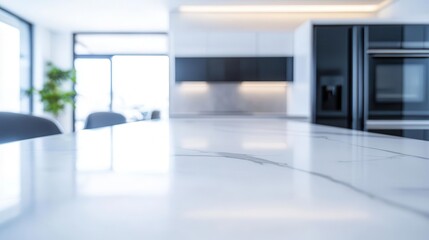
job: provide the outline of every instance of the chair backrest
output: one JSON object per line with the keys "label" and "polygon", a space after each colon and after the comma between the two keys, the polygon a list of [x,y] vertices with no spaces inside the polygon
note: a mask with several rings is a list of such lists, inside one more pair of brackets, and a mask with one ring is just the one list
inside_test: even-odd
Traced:
{"label": "chair backrest", "polygon": [[51,135],[58,134],[62,133],[58,125],[50,120],[43,118],[25,114],[8,112],[0,112],[0,143],[3,143],[20,140]]}
{"label": "chair backrest", "polygon": [[126,118],[122,115],[118,113],[112,112],[96,112],[89,114],[89,115],[86,120],[85,125],[85,129],[90,129],[104,127],[120,124],[126,123]]}
{"label": "chair backrest", "polygon": [[161,116],[159,115],[161,114],[159,110],[154,110],[153,112],[152,110],[151,119],[152,120],[159,120]]}

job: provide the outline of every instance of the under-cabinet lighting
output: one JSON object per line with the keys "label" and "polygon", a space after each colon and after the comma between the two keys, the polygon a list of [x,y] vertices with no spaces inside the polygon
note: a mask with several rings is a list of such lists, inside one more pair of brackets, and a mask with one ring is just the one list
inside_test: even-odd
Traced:
{"label": "under-cabinet lighting", "polygon": [[205,82],[184,82],[179,84],[180,90],[181,92],[188,93],[193,93],[197,94],[206,93],[209,89],[209,84]]}
{"label": "under-cabinet lighting", "polygon": [[356,12],[375,12],[381,9],[387,5],[392,1],[390,0],[386,0],[380,3],[366,4],[336,4],[312,5],[308,4],[272,5],[185,5],[180,7],[179,10],[181,12],[196,13],[333,13]]}
{"label": "under-cabinet lighting", "polygon": [[240,86],[245,87],[286,87],[287,85],[287,83],[285,82],[274,82],[276,81],[270,82],[257,82],[245,81],[240,83]]}
{"label": "under-cabinet lighting", "polygon": [[242,82],[239,86],[239,91],[242,93],[255,93],[264,94],[281,93],[285,93],[286,91],[287,83],[283,82]]}

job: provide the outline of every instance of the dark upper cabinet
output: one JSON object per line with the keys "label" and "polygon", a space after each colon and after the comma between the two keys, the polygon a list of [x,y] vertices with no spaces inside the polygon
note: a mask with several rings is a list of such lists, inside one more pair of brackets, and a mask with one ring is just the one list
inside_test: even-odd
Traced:
{"label": "dark upper cabinet", "polygon": [[227,67],[224,60],[221,58],[208,58],[207,61],[208,64],[206,65],[208,66],[207,73],[208,77],[207,80],[211,82],[216,82],[225,81],[226,77],[226,67]]}
{"label": "dark upper cabinet", "polygon": [[429,40],[427,34],[427,26],[421,25],[377,25],[373,26],[368,26],[368,45],[370,49],[398,49],[402,48],[407,49],[421,49],[429,46],[428,42]]}
{"label": "dark upper cabinet", "polygon": [[425,47],[425,35],[426,27],[422,25],[407,25],[403,26],[403,33],[402,48],[410,48],[421,49]]}
{"label": "dark upper cabinet", "polygon": [[293,82],[294,76],[294,58],[290,57],[286,59],[287,64],[287,68],[286,81],[291,82]]}
{"label": "dark upper cabinet", "polygon": [[213,82],[232,82],[237,81],[240,77],[240,72],[239,65],[240,61],[239,58],[208,58],[208,81]]}
{"label": "dark upper cabinet", "polygon": [[287,59],[285,58],[260,58],[259,61],[259,76],[261,80],[266,81],[286,81],[287,79]]}
{"label": "dark upper cabinet", "polygon": [[205,58],[177,58],[175,62],[176,70],[175,69],[176,75],[176,81],[180,82],[185,81],[206,81],[208,80],[207,69],[207,59]]}
{"label": "dark upper cabinet", "polygon": [[258,81],[260,80],[259,73],[259,62],[258,58],[242,58],[240,61],[240,81]]}
{"label": "dark upper cabinet", "polygon": [[429,48],[429,26],[426,26],[425,29],[425,48]]}
{"label": "dark upper cabinet", "polygon": [[224,81],[229,82],[235,82],[240,80],[241,73],[240,70],[240,58],[225,58],[224,61],[225,65],[226,73],[224,80]]}
{"label": "dark upper cabinet", "polygon": [[403,28],[399,25],[379,25],[375,26],[369,26],[368,31],[369,34],[368,39],[369,48],[382,49],[392,49],[401,48],[402,44]]}
{"label": "dark upper cabinet", "polygon": [[176,58],[176,82],[189,81],[227,82],[254,81],[293,81],[293,57],[229,57],[225,58],[215,57],[210,58]]}

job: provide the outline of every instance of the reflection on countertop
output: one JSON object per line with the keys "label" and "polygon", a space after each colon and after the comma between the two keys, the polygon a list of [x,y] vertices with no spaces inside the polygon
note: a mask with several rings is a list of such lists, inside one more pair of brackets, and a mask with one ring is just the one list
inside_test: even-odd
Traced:
{"label": "reflection on countertop", "polygon": [[429,239],[429,142],[321,126],[281,119],[219,118],[215,119],[175,119],[157,122],[139,122],[63,135],[47,137],[0,145],[0,239],[247,239],[345,239],[416,239]]}

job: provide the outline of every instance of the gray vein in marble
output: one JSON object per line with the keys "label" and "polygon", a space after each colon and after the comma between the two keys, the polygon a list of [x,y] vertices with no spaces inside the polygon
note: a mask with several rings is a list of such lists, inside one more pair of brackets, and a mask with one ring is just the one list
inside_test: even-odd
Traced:
{"label": "gray vein in marble", "polygon": [[382,135],[380,136],[370,134],[356,133],[346,133],[324,132],[320,132],[312,131],[310,136],[306,133],[308,132],[297,131],[288,129],[256,129],[258,130],[252,129],[247,129],[244,131],[240,131],[240,129],[228,129],[217,127],[215,127],[215,129],[226,132],[237,133],[252,133],[277,134],[281,133],[282,134],[286,134],[295,136],[299,136],[314,137],[314,135],[319,135],[323,134],[324,135],[328,134],[329,135],[340,136],[361,137],[369,138],[386,139],[400,139],[399,137],[395,136]]}
{"label": "gray vein in marble", "polygon": [[202,155],[204,154],[199,155],[185,154],[176,154],[173,156],[178,157],[214,157],[216,158],[220,156],[212,155]]}
{"label": "gray vein in marble", "polygon": [[[369,149],[376,150],[384,152],[391,153],[398,155],[415,158],[423,160],[429,160],[429,158],[415,155],[407,154],[402,153],[384,149],[354,144],[347,142],[332,139],[327,136],[319,136],[312,133],[312,134],[309,135],[304,132],[297,131],[293,131],[286,129],[280,129],[276,132],[281,131],[281,133],[283,133],[295,136],[302,136],[311,138],[316,139],[322,139],[334,142],[337,142],[357,147]],[[362,137],[369,138],[367,137],[374,138],[395,139],[399,137],[393,136],[374,136],[370,134],[358,134],[354,133],[350,134],[344,133],[345,134],[340,133],[322,132],[314,132],[314,133],[319,134],[323,133],[332,135],[351,136]],[[243,132],[236,129],[227,129],[227,130],[217,127],[216,128],[216,129],[221,131],[228,132],[238,132],[242,133]],[[297,133],[304,133],[302,134],[295,134]],[[247,130],[244,132],[248,132]]]}
{"label": "gray vein in marble", "polygon": [[[349,189],[353,191],[369,198],[373,200],[381,202],[395,208],[403,210],[414,214],[429,220],[429,212],[419,209],[400,203],[391,200],[364,190],[357,187],[349,183],[340,180],[325,174],[313,171],[297,168],[287,164],[288,163],[281,163],[257,157],[250,155],[238,153],[220,152],[213,152],[197,150],[193,150],[201,153],[217,154],[219,158],[220,157],[246,161],[262,165],[266,164],[289,169],[291,170],[309,174],[316,177],[324,179],[331,182]],[[198,155],[188,155],[191,156],[200,156]],[[208,156],[213,157],[212,154]]]}
{"label": "gray vein in marble", "polygon": [[329,137],[325,137],[324,139],[330,141],[337,142],[345,144],[348,144],[352,146],[369,149],[376,150],[389,153],[395,154],[399,156],[416,158],[418,159],[425,160],[429,160],[429,158],[427,157],[418,156],[416,155],[406,154],[394,151],[384,149],[373,147],[366,146],[350,143],[342,141],[330,139]]}
{"label": "gray vein in marble", "polygon": [[406,157],[402,155],[395,155],[393,156],[379,157],[371,159],[367,159],[351,161],[341,160],[336,162],[343,163],[351,163],[368,162],[372,162],[386,160],[396,159]]}
{"label": "gray vein in marble", "polygon": [[[304,136],[309,137],[315,139],[322,139],[330,141],[337,142],[345,144],[348,144],[352,146],[369,149],[381,151],[391,153],[398,155],[415,158],[423,160],[429,160],[429,158],[415,155],[401,153],[389,150],[378,148],[360,145],[342,141],[332,139],[327,136],[323,136],[305,135],[295,134],[295,136]],[[385,136],[387,137],[381,136],[377,136],[358,134],[344,134],[342,135],[348,136],[352,136],[363,137],[368,138],[366,137],[377,138],[386,138],[393,139],[397,138],[400,139],[400,138],[393,136]],[[290,130],[281,130],[285,133],[289,133],[291,135],[293,135]],[[336,135],[340,135],[342,134],[331,133],[327,133],[325,134]],[[223,129],[217,129],[219,130],[226,131]],[[234,132],[230,130],[229,130],[227,131]]]}

